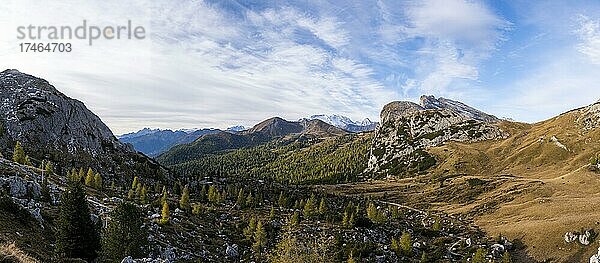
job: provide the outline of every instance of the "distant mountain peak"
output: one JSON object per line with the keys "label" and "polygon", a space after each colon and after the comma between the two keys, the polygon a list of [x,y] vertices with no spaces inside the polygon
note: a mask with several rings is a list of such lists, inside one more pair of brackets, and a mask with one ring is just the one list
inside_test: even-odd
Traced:
{"label": "distant mountain peak", "polygon": [[248,129],[244,126],[240,125],[235,125],[237,126],[232,126],[227,128],[226,131],[233,132],[241,132],[245,130],[246,130]]}
{"label": "distant mountain peak", "polygon": [[303,119],[310,120],[320,120],[324,122],[347,131],[354,132],[370,131],[374,130],[377,124],[371,121],[370,119],[366,118],[362,121],[358,122],[354,121],[350,118],[345,116],[334,114],[330,115],[324,114],[317,115],[313,115],[308,118]]}

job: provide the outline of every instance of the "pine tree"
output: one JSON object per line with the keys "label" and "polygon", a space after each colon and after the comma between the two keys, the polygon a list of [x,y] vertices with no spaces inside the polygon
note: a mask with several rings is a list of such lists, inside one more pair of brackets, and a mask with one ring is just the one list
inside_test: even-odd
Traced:
{"label": "pine tree", "polygon": [[168,194],[165,186],[163,186],[161,200],[161,204],[163,204],[167,202],[167,200]]}
{"label": "pine tree", "polygon": [[133,180],[133,182],[131,188],[132,189],[136,189],[139,182],[139,180],[137,176],[135,176]]}
{"label": "pine tree", "polygon": [[304,206],[303,213],[303,214],[306,218],[310,218],[315,216],[316,212],[316,203],[315,205],[316,199],[314,195],[314,193],[306,202]]}
{"label": "pine tree", "polygon": [[261,249],[265,247],[266,246],[267,238],[265,229],[264,229],[262,221],[258,221],[257,225],[256,226],[256,231],[254,235],[254,239],[253,248],[254,249],[256,253],[260,253]]}
{"label": "pine tree", "polygon": [[441,230],[441,224],[439,216],[437,219],[436,217],[434,224],[432,226],[432,230],[437,232]]}
{"label": "pine tree", "polygon": [[511,263],[512,261],[510,254],[508,251],[505,251],[502,258],[502,263]]}
{"label": "pine tree", "polygon": [[297,227],[299,225],[300,219],[299,212],[297,211],[295,211],[291,217],[289,225],[293,228]]}
{"label": "pine tree", "polygon": [[103,186],[103,180],[100,174],[98,173],[96,173],[94,177],[94,188],[98,190],[102,190]]}
{"label": "pine tree", "polygon": [[325,215],[327,207],[326,206],[326,201],[324,197],[322,198],[321,198],[319,206],[319,214],[321,215]]}
{"label": "pine tree", "polygon": [[20,142],[18,140],[15,145],[14,151],[13,154],[13,161],[20,164],[25,164],[26,158],[26,156],[23,148]]}
{"label": "pine tree", "polygon": [[254,207],[254,199],[251,192],[249,192],[245,202],[246,207]]}
{"label": "pine tree", "polygon": [[243,230],[243,233],[247,240],[251,240],[253,239],[256,228],[256,219],[255,217],[251,217],[249,220],[248,226]]}
{"label": "pine tree", "polygon": [[485,260],[486,250],[483,248],[478,248],[474,256],[473,257],[472,262],[475,263],[484,263],[487,261]]}
{"label": "pine tree", "polygon": [[356,263],[356,261],[353,256],[353,253],[351,252],[348,258],[347,263]]}
{"label": "pine tree", "polygon": [[244,193],[243,188],[241,188],[238,193],[237,199],[236,201],[236,205],[239,209],[243,209],[245,206],[245,197]]}
{"label": "pine tree", "polygon": [[283,191],[281,191],[278,199],[278,203],[279,207],[283,208],[287,206],[287,200],[284,195]]}
{"label": "pine tree", "polygon": [[200,196],[201,197],[199,197],[202,202],[206,202],[207,200],[207,190],[208,192],[206,185],[203,185],[201,189]]}
{"label": "pine tree", "polygon": [[426,252],[423,252],[421,258],[419,262],[422,263],[428,263],[429,261],[428,257],[427,256]]}
{"label": "pine tree", "polygon": [[146,256],[148,232],[143,227],[143,213],[134,204],[127,202],[122,202],[111,213],[111,220],[105,230],[103,242],[103,255],[106,260],[119,262],[122,259],[128,256],[135,258],[141,258]]}
{"label": "pine tree", "polygon": [[141,194],[139,198],[140,198],[140,202],[143,204],[147,203],[148,196],[147,191],[146,185],[143,185],[141,192]]}
{"label": "pine tree", "polygon": [[161,219],[159,223],[164,224],[168,223],[170,219],[170,212],[168,202],[164,202],[162,208]]}
{"label": "pine tree", "polygon": [[94,183],[94,175],[92,171],[90,174],[91,169],[90,169],[87,174],[85,178],[85,185],[89,187],[95,186],[93,185]]}
{"label": "pine tree", "polygon": [[275,209],[272,205],[270,212],[269,213],[269,221],[270,221],[274,220],[275,216]]}
{"label": "pine tree", "polygon": [[93,170],[90,168],[89,167],[86,176],[85,182],[86,186],[91,187],[95,186],[94,185],[94,179],[95,175]]}
{"label": "pine tree", "polygon": [[82,167],[79,170],[78,177],[77,175],[77,180],[82,180],[83,177],[85,180],[85,173]]}
{"label": "pine tree", "polygon": [[91,219],[84,188],[79,180],[71,180],[68,184],[67,188],[62,194],[59,214],[57,220],[56,245],[56,251],[59,258],[79,258],[91,261],[95,259],[100,246],[100,239],[95,226]]}
{"label": "pine tree", "polygon": [[190,204],[190,200],[189,189],[187,185],[184,188],[179,204],[181,209],[185,211],[189,211],[191,208]]}
{"label": "pine tree", "polygon": [[27,155],[26,155],[24,163],[24,165],[30,166],[34,166],[33,165],[31,161],[29,156]]}
{"label": "pine tree", "polygon": [[412,242],[410,233],[404,232],[401,237],[399,241],[399,246],[401,251],[403,255],[410,256],[412,253]]}
{"label": "pine tree", "polygon": [[128,196],[126,197],[130,200],[133,200],[135,197],[135,193],[133,189],[129,189],[128,192]]}
{"label": "pine tree", "polygon": [[44,173],[45,171],[46,176],[49,176],[53,174],[54,172],[54,168],[52,162],[48,161],[45,164],[44,171],[45,169]]}

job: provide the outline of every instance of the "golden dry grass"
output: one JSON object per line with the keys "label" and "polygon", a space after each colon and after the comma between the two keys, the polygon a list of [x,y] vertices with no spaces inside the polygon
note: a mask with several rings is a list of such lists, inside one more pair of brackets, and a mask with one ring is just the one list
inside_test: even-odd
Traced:
{"label": "golden dry grass", "polygon": [[[439,162],[428,174],[407,179],[375,181],[346,185],[331,186],[329,190],[344,194],[357,195],[376,195],[380,197],[418,207],[471,216],[477,224],[491,236],[503,235],[522,240],[527,247],[527,253],[536,260],[555,262],[587,262],[590,256],[596,252],[600,242],[596,241],[588,246],[564,243],[563,238],[565,232],[591,228],[600,233],[600,175],[588,170],[589,158],[600,152],[600,129],[585,131],[575,123],[581,112],[575,110],[543,122],[532,124],[505,122],[498,124],[512,135],[507,139],[469,144],[452,142],[429,150]],[[486,185],[470,185],[469,180],[483,180]],[[552,139],[553,135],[567,150],[562,148]]]}
{"label": "golden dry grass", "polygon": [[15,245],[14,243],[6,243],[1,245],[0,246],[0,262],[13,263],[38,263],[39,261],[29,256]]}

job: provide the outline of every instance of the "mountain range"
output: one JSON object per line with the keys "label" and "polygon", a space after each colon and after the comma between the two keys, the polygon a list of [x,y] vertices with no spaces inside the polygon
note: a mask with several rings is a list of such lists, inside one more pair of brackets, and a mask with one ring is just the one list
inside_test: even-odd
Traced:
{"label": "mountain range", "polygon": [[[151,157],[156,157],[172,148],[178,145],[190,143],[198,139],[204,135],[218,133],[224,130],[209,128],[203,129],[167,130],[144,128],[144,129],[134,132],[117,136],[121,142],[131,144],[134,149]],[[320,120],[326,123],[349,132],[360,132],[371,131],[376,128],[377,123],[371,121],[367,118],[360,122],[356,122],[347,117],[338,115],[314,115],[310,117],[300,119],[297,123],[308,123],[313,120]],[[226,129],[225,132],[236,133],[241,133],[249,129],[243,126],[234,126]]]}
{"label": "mountain range", "polygon": [[[420,102],[396,101],[385,104],[378,124],[367,120],[358,123],[338,115],[316,115],[295,121],[272,117],[249,128],[184,130],[145,129],[116,138],[104,123],[81,102],[66,96],[45,80],[13,70],[0,71],[0,156],[13,156],[18,141],[32,163],[19,163],[0,157],[0,190],[9,197],[0,199],[0,242],[13,241],[26,252],[44,262],[51,261],[58,220],[58,209],[68,170],[90,167],[106,180],[98,186],[87,185],[88,204],[95,219],[110,220],[109,213],[124,200],[136,204],[148,234],[149,252],[137,263],[155,260],[220,262],[257,261],[265,254],[273,258],[288,255],[280,250],[286,248],[300,254],[310,251],[334,251],[331,262],[349,261],[354,255],[365,261],[418,262],[424,257],[433,262],[475,262],[479,256],[497,262],[510,258],[515,262],[586,262],[596,257],[600,197],[596,194],[600,185],[600,102],[573,110],[541,122],[530,124],[501,119],[457,101],[422,95]],[[37,168],[43,161],[53,161],[56,169],[47,175]],[[49,201],[40,199],[44,176],[48,177]],[[159,220],[165,204],[173,206],[166,224]],[[265,234],[265,245],[256,253],[256,239]],[[324,244],[327,249],[306,248],[314,243]],[[413,243],[403,252],[398,243]],[[258,232],[257,220],[269,231]],[[185,203],[184,192],[188,193],[189,207]]]}

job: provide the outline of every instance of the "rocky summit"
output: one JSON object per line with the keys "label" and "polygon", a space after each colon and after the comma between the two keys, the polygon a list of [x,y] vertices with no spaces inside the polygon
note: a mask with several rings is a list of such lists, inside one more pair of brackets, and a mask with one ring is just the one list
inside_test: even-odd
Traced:
{"label": "rocky summit", "polygon": [[[141,173],[160,170],[160,166],[152,160],[135,152],[132,148],[118,141],[108,127],[80,101],[68,97],[59,91],[46,80],[22,73],[16,70],[6,70],[0,73],[0,145],[2,154],[10,156],[14,143],[18,141],[27,149],[32,161],[47,159],[56,162],[58,170],[87,166],[104,169],[111,175],[121,175],[137,172]],[[137,169],[130,169],[135,164],[141,164]],[[133,165],[124,165],[128,163]]]}
{"label": "rocky summit", "polygon": [[435,164],[435,159],[424,150],[429,147],[437,146],[447,141],[472,142],[502,138],[506,138],[508,134],[492,123],[498,120],[494,116],[483,113],[462,103],[441,98],[436,100],[433,96],[422,96],[421,105],[411,102],[403,101],[393,102],[385,105],[381,113],[381,124],[376,130],[371,150],[367,172],[372,173],[379,173],[383,172],[394,174],[425,170]]}

